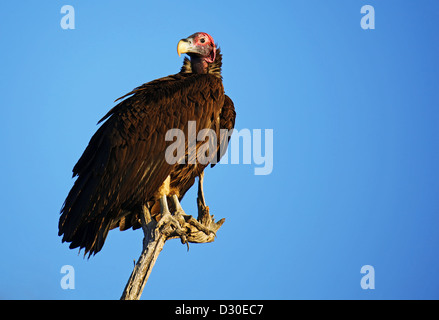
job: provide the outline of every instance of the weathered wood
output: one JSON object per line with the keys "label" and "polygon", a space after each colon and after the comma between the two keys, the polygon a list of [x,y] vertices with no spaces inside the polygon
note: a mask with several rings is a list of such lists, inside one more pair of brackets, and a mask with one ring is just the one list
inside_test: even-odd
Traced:
{"label": "weathered wood", "polygon": [[142,227],[144,234],[142,253],[139,258],[129,279],[121,298],[121,300],[138,300],[142,293],[145,285],[151,273],[153,267],[166,241],[166,236],[159,231],[157,227],[157,222],[151,218],[150,212],[146,206],[143,207],[142,223]]}
{"label": "weathered wood", "polygon": [[[141,219],[144,235],[142,252],[137,262],[121,297],[121,300],[139,300],[156,261],[167,240],[178,238],[185,242],[196,243],[204,243],[213,242],[216,236],[216,233],[225,221],[225,219],[215,222],[214,217],[210,215],[209,208],[205,203],[202,185],[204,176],[200,175],[197,203],[198,209],[198,220],[189,215],[181,214],[171,223],[167,221],[158,221],[152,218],[150,212],[146,206],[143,207],[143,214]],[[178,234],[174,225],[176,220],[178,220],[181,229]],[[180,231],[183,230],[183,237]]]}

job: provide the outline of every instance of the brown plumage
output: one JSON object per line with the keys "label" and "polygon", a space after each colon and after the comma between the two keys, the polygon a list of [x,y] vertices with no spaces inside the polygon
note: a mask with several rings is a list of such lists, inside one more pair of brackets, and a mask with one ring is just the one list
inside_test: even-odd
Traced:
{"label": "brown plumage", "polygon": [[[215,59],[206,65],[207,57],[201,67],[198,62],[204,56],[195,52],[187,51],[192,60],[185,59],[182,69],[179,73],[152,81],[141,86],[119,99],[124,99],[111,110],[101,119],[103,123],[91,139],[85,151],[73,169],[73,176],[77,178],[63,205],[59,222],[59,235],[63,235],[63,240],[71,243],[70,248],[85,248],[85,254],[93,255],[101,250],[109,230],[118,227],[122,230],[140,227],[138,214],[145,203],[152,209],[161,195],[158,191],[169,176],[170,188],[167,192],[178,196],[180,200],[194,183],[195,179],[205,168],[208,164],[168,164],[165,158],[166,148],[174,142],[165,140],[166,132],[171,129],[178,129],[188,133],[188,121],[196,121],[197,132],[202,129],[211,129],[220,134],[220,129],[233,130],[235,119],[235,113],[232,100],[225,95],[221,75],[221,54],[209,37],[212,52],[206,52]],[[229,136],[219,136],[216,159],[220,159],[226,148],[220,148],[220,143],[227,145]],[[200,44],[198,40],[207,34],[197,33],[187,39],[181,40]],[[197,148],[202,144],[197,141]]]}

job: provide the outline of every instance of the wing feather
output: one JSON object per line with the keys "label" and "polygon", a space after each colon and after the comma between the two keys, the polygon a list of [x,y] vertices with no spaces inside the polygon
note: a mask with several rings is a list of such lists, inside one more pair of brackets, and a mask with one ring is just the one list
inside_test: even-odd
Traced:
{"label": "wing feather", "polygon": [[204,99],[211,95],[211,87],[222,87],[221,80],[208,74],[198,75],[177,74],[156,80],[138,87],[127,95],[101,119],[102,124],[90,141],[83,154],[73,169],[73,174],[77,178],[62,208],[59,224],[59,235],[63,235],[63,241],[71,242],[70,247],[85,248],[85,253],[94,254],[101,249],[109,230],[130,212],[140,209],[143,204],[153,199],[154,195],[165,179],[169,176],[176,165],[167,163],[165,157],[166,148],[172,142],[165,142],[165,135],[168,129],[177,128],[187,133],[187,121],[193,120],[205,127],[208,123],[207,119],[215,108],[219,110],[225,99]]}

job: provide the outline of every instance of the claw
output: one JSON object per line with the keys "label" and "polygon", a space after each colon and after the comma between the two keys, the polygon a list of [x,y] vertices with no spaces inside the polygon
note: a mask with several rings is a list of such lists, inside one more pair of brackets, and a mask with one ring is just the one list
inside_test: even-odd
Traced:
{"label": "claw", "polygon": [[177,196],[173,194],[172,198],[171,198],[176,209],[174,216],[178,216],[182,218],[181,219],[177,218],[177,219],[182,220],[183,223],[186,222],[195,227],[199,230],[203,231],[208,237],[212,232],[216,238],[216,233],[206,226],[198,221],[193,217],[191,215],[187,215],[182,208]]}
{"label": "claw", "polygon": [[[166,196],[162,196],[160,199],[160,206],[161,218],[157,225],[161,233],[168,237],[172,238],[179,237],[182,243],[187,245],[187,249],[189,250],[189,241],[198,243],[203,242],[209,242],[213,241],[212,236],[216,239],[216,232],[222,224],[223,220],[216,223],[213,218],[209,213],[208,206],[203,206],[203,215],[200,221],[196,219],[192,216],[185,213],[181,205],[177,196],[174,195],[169,198],[171,207],[175,211],[171,213],[168,206],[168,200]],[[199,204],[199,218],[200,220],[200,202]]]}
{"label": "claw", "polygon": [[167,202],[167,198],[165,195],[160,198],[160,202],[161,218],[157,225],[159,229],[165,228],[167,224],[168,225],[174,228],[174,232],[180,237],[181,241],[183,244],[187,243],[187,239],[185,233],[181,227],[181,225],[180,221],[173,216],[172,216],[170,211],[169,210]]}

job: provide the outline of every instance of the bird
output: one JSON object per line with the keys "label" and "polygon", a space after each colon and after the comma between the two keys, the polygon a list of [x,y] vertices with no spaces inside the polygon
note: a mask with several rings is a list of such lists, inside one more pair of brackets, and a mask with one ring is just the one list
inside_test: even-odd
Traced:
{"label": "bird", "polygon": [[[157,218],[169,213],[168,204],[173,203],[175,208],[181,208],[180,202],[198,177],[201,188],[204,169],[208,166],[214,167],[225,153],[234,128],[236,115],[233,101],[225,93],[221,75],[222,63],[221,50],[208,33],[197,32],[179,41],[177,47],[178,56],[186,54],[183,65],[178,73],[147,82],[116,100],[117,104],[98,122],[100,126],[92,137],[73,169],[73,175],[76,179],[61,208],[57,234],[62,237],[62,242],[70,243],[69,248],[85,249],[84,255],[93,256],[102,249],[109,231],[116,228],[123,230],[141,228],[140,215],[144,206],[151,210],[151,215]],[[177,131],[187,134],[192,124],[196,124],[194,131],[196,135],[206,129],[215,133],[215,140],[209,136],[204,142],[196,140],[195,145],[190,146],[189,138],[179,142],[166,136],[168,132]],[[169,149],[176,145],[183,151],[176,161],[168,161]],[[215,146],[201,150],[206,141],[216,141]],[[198,157],[202,152],[208,161],[199,161]]]}

